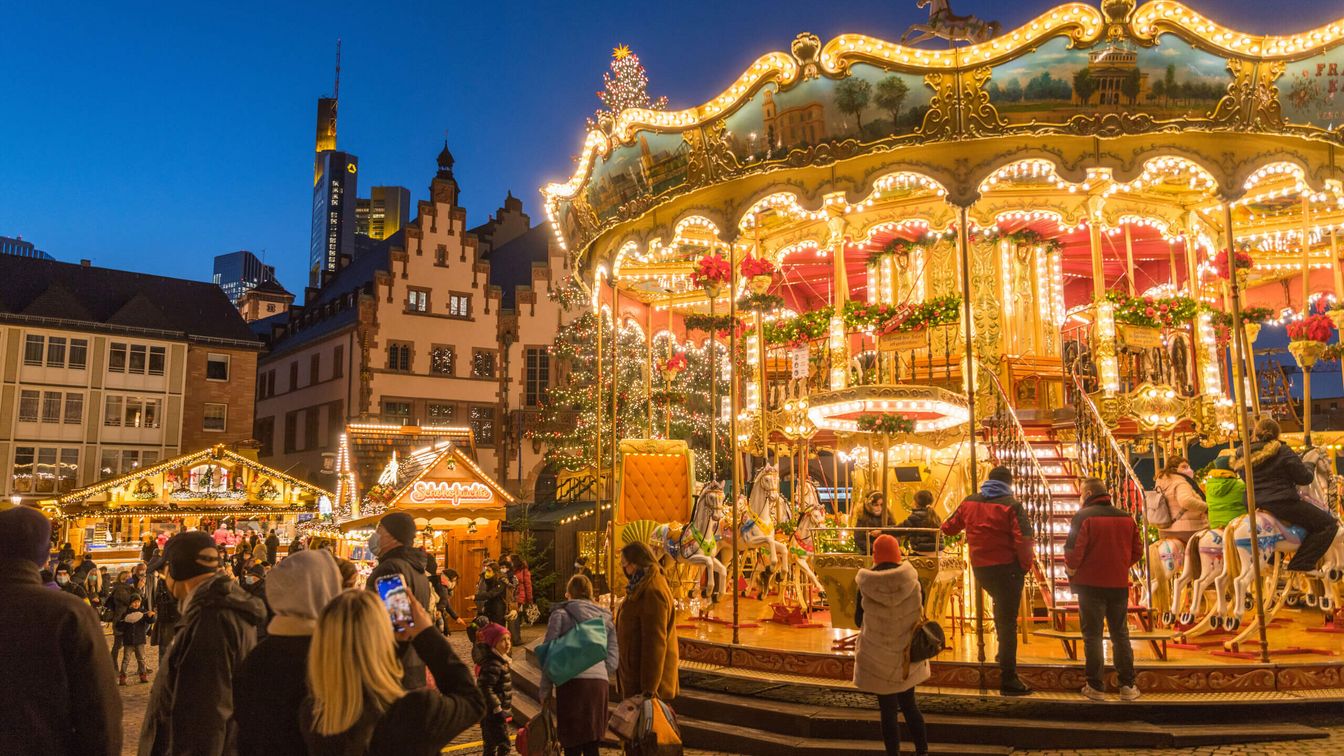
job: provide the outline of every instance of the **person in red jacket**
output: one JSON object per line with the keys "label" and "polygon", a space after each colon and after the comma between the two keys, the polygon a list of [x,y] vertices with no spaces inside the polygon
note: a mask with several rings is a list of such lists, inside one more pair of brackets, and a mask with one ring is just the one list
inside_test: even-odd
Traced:
{"label": "person in red jacket", "polygon": [[1031,690],[1018,678],[1016,668],[1016,626],[1025,576],[1032,564],[1032,528],[1022,505],[1014,498],[1012,488],[1013,474],[1008,468],[1000,466],[993,468],[978,493],[965,499],[940,527],[945,536],[954,536],[965,531],[971,564],[977,583],[991,596],[998,644],[998,662],[1001,674],[1000,693],[1006,696],[1030,695]]}
{"label": "person in red jacket", "polygon": [[1132,701],[1141,697],[1135,683],[1135,671],[1127,621],[1129,600],[1128,591],[1130,568],[1141,559],[1143,548],[1136,522],[1131,515],[1114,506],[1103,482],[1096,478],[1086,478],[1082,484],[1082,506],[1073,519],[1065,546],[1066,566],[1072,590],[1078,595],[1081,627],[1084,640],[1086,683],[1081,692],[1090,700],[1105,701],[1102,677],[1104,662],[1103,622],[1109,629],[1121,700]]}

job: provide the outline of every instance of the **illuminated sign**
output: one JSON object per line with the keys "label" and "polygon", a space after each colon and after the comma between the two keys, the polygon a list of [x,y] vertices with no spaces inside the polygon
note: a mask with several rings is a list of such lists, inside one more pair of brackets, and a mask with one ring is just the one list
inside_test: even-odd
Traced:
{"label": "illuminated sign", "polygon": [[409,498],[415,503],[438,502],[446,502],[455,507],[465,504],[489,504],[493,502],[494,496],[490,488],[481,482],[475,482],[417,481],[412,487]]}

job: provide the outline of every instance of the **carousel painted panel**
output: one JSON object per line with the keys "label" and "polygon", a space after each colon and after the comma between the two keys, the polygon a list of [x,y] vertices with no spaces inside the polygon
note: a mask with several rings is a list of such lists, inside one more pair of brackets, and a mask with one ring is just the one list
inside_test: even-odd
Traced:
{"label": "carousel painted panel", "polygon": [[1344,45],[1314,56],[1286,64],[1283,73],[1275,83],[1278,89],[1280,107],[1285,121],[1290,124],[1312,126],[1329,131],[1337,131],[1344,120]]}
{"label": "carousel painted panel", "polygon": [[[615,146],[607,156],[598,159],[585,192],[586,200],[600,222],[606,222],[619,216],[623,207],[637,200],[644,201],[664,194],[684,185],[687,179],[690,145],[680,133],[663,133],[641,130],[634,137],[631,143]],[[562,225],[568,223],[568,219],[561,219]]]}

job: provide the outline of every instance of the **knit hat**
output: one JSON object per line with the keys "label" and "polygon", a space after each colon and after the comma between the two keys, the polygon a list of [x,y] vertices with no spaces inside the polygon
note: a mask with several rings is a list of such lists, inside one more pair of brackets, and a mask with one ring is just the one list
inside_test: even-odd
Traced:
{"label": "knit hat", "polygon": [[499,624],[491,623],[477,631],[476,638],[478,644],[493,648],[498,642],[501,639],[508,636],[508,630]]}
{"label": "knit hat", "polygon": [[220,560],[217,547],[212,536],[202,531],[187,531],[175,535],[166,542],[162,563],[166,566],[168,575],[175,580],[186,580],[215,571],[220,567]]}
{"label": "knit hat", "polygon": [[1231,456],[1219,455],[1213,462],[1213,466],[1215,469],[1231,471]]}
{"label": "knit hat", "polygon": [[417,528],[414,519],[408,514],[404,512],[394,512],[385,516],[380,520],[379,525],[391,536],[405,546],[413,545]]}
{"label": "knit hat", "polygon": [[1004,466],[996,466],[988,473],[988,480],[994,480],[1010,484],[1013,482],[1013,474],[1011,470]]}
{"label": "knit hat", "polygon": [[874,560],[874,564],[893,563],[900,563],[902,559],[902,553],[897,539],[889,534],[883,534],[874,541],[872,548],[872,553]]}
{"label": "knit hat", "polygon": [[316,620],[321,611],[342,589],[341,575],[334,557],[325,548],[302,551],[283,560],[267,574],[264,591],[268,604],[275,615],[267,626],[268,632],[273,635],[295,636],[312,635]]}
{"label": "knit hat", "polygon": [[48,560],[51,544],[50,540],[51,522],[39,510],[23,505],[0,511],[0,559],[9,559],[30,561],[39,566],[44,565]]}

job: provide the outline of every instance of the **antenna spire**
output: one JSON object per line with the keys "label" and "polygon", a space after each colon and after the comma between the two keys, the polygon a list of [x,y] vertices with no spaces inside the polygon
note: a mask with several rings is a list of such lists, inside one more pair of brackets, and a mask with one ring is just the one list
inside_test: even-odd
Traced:
{"label": "antenna spire", "polygon": [[335,79],[333,95],[333,99],[339,100],[340,67],[341,53],[341,39],[338,38],[336,50],[335,75]]}

